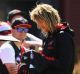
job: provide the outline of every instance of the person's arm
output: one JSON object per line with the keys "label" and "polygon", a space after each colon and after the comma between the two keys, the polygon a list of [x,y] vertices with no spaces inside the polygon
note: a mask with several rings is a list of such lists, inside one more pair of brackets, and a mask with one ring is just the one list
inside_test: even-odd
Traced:
{"label": "person's arm", "polygon": [[40,42],[42,43],[42,39],[39,38],[29,33],[27,33],[27,37],[29,37],[31,41],[35,41]]}
{"label": "person's arm", "polygon": [[27,48],[32,47],[30,46],[34,46],[36,51],[41,51],[42,49],[42,43],[43,43],[42,39],[39,38],[29,33],[27,33],[27,37],[31,40],[28,40],[24,41],[22,45]]}
{"label": "person's arm", "polygon": [[18,70],[18,68],[16,64],[14,63],[5,63],[5,65],[8,70],[9,74],[17,74]]}

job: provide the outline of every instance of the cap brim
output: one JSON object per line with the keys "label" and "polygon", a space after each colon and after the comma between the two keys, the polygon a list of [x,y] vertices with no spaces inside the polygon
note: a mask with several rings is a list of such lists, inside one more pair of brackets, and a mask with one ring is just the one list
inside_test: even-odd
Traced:
{"label": "cap brim", "polygon": [[30,28],[33,27],[29,24],[18,24],[20,25],[16,25],[15,28],[20,27]]}
{"label": "cap brim", "polygon": [[6,36],[0,35],[0,40],[12,41],[19,41],[19,40],[15,38],[11,35]]}

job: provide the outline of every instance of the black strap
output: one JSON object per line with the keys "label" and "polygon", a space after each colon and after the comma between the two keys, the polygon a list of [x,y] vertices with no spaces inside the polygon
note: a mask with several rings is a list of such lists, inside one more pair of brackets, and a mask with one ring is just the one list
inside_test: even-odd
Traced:
{"label": "black strap", "polygon": [[15,59],[18,55],[19,56],[20,51],[21,52],[18,47],[17,47],[13,41],[10,41],[10,43],[14,49],[15,53]]}

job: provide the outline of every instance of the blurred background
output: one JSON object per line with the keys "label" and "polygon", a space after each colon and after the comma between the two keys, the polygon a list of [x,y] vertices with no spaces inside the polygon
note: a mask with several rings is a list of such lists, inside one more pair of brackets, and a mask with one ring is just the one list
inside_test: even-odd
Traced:
{"label": "blurred background", "polygon": [[62,19],[62,22],[66,21],[69,22],[70,26],[74,29],[75,33],[74,42],[75,40],[76,50],[78,51],[76,51],[79,56],[80,54],[80,39],[79,41],[80,37],[80,0],[0,0],[0,21],[3,20],[7,21],[5,20],[7,20],[7,15],[10,10],[15,9],[19,9],[26,12],[27,15],[26,18],[29,19],[29,20],[33,26],[31,30],[30,29],[30,33],[31,33],[40,38],[41,38],[40,35],[40,30],[38,30],[34,22],[31,21],[29,17],[29,11],[30,11],[34,8],[36,4],[41,3],[46,3],[50,4],[58,10],[60,15]]}

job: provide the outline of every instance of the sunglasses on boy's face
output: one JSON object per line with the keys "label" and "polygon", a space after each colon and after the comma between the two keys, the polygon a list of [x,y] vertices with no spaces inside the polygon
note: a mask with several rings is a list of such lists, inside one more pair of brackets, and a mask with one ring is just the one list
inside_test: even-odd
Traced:
{"label": "sunglasses on boy's face", "polygon": [[27,28],[16,28],[17,32],[22,32],[26,33],[30,30]]}

